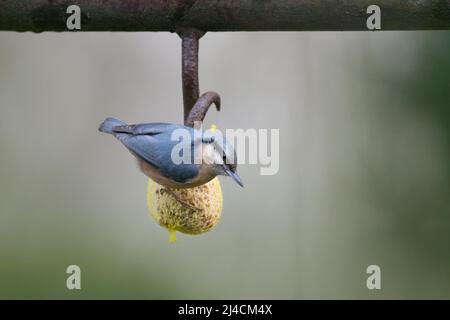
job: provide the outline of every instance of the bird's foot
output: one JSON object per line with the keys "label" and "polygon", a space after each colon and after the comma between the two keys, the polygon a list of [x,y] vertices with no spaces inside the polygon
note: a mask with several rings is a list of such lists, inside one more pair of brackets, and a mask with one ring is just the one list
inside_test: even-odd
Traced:
{"label": "bird's foot", "polygon": [[202,208],[198,208],[194,206],[191,205],[185,201],[181,199],[180,198],[174,191],[169,188],[165,187],[167,188],[162,188],[157,191],[157,192],[161,193],[160,194],[165,192],[171,195],[184,207],[194,211],[200,211],[204,210]]}

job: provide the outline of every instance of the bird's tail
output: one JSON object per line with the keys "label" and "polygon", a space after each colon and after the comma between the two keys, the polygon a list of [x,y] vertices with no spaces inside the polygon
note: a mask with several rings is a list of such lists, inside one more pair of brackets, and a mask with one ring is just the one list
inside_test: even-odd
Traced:
{"label": "bird's tail", "polygon": [[127,124],[117,119],[111,117],[107,117],[99,127],[99,131],[102,132],[111,134],[113,133],[113,129],[115,126],[119,126]]}

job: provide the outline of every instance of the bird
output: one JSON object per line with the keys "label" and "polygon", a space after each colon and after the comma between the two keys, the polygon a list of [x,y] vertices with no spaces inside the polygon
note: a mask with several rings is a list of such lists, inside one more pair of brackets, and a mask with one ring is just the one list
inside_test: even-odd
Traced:
{"label": "bird", "polygon": [[[112,135],[124,145],[136,158],[140,169],[145,175],[164,187],[164,189],[184,205],[189,207],[189,205],[180,200],[171,189],[193,188],[209,182],[218,175],[229,176],[240,186],[245,187],[236,171],[237,167],[237,158],[235,150],[229,142],[222,136],[205,132],[196,132],[197,129],[178,124],[158,122],[152,123],[129,124],[109,116],[99,125],[99,131]],[[174,161],[173,154],[181,156],[185,161]],[[180,133],[185,135],[183,139],[175,139]],[[175,148],[178,152],[174,152]]]}

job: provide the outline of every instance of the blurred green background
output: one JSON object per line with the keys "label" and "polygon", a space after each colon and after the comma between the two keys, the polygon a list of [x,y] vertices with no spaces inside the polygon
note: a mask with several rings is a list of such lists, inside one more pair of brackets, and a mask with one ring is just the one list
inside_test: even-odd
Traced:
{"label": "blurred green background", "polygon": [[[154,222],[145,208],[146,178],[138,170],[134,160],[117,141],[96,131],[99,124],[106,116],[114,116],[128,122],[182,121],[182,106],[180,64],[180,40],[172,33],[0,33],[0,298],[102,298],[193,298],[290,298],[450,298],[450,178],[449,174],[450,100],[450,32],[246,33],[209,33],[201,40],[200,73],[201,91],[216,90],[224,99],[221,113],[210,110],[205,123],[216,123],[219,128],[280,128],[280,172],[274,176],[261,176],[257,165],[245,165],[238,168],[247,188],[241,189],[229,179],[222,179],[224,206],[221,222],[212,232],[198,236],[179,235],[176,245],[169,244],[167,232]],[[67,291],[65,270],[70,263],[82,267],[82,291]],[[366,267],[372,264],[380,265],[382,290],[369,291],[366,287]]]}

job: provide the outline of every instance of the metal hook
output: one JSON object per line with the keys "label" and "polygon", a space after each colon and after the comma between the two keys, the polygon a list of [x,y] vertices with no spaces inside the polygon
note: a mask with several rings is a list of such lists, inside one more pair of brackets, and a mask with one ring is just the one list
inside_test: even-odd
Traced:
{"label": "metal hook", "polygon": [[220,97],[218,93],[210,91],[205,93],[200,97],[199,96],[198,58],[199,46],[199,40],[206,32],[192,28],[183,28],[176,31],[182,40],[182,81],[183,93],[184,115],[184,124],[187,126],[193,127],[195,121],[203,121],[204,118],[211,104],[214,103],[218,111],[220,110]]}
{"label": "metal hook", "polygon": [[218,93],[212,91],[208,91],[200,96],[200,97],[196,102],[189,113],[188,117],[185,121],[185,125],[192,127],[194,126],[194,122],[199,121],[203,121],[210,106],[214,103],[216,107],[217,111],[220,111],[221,103],[221,99]]}

